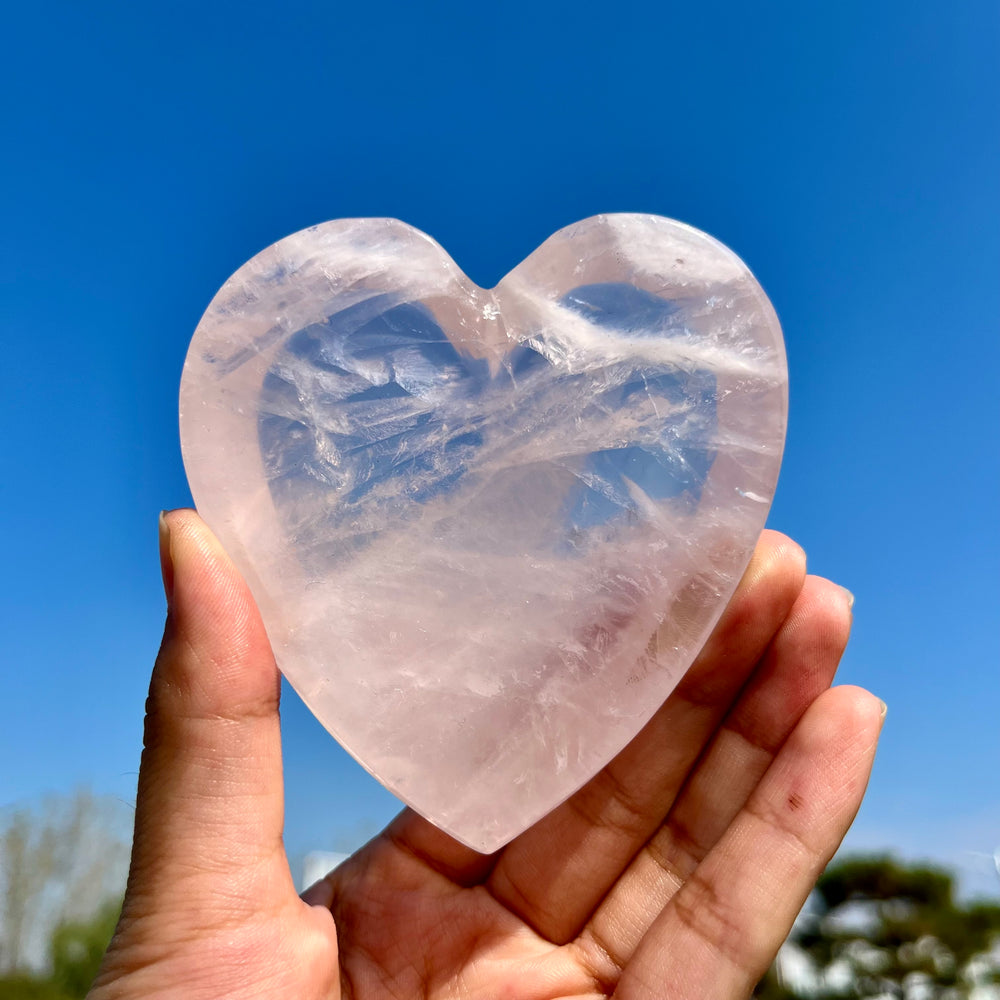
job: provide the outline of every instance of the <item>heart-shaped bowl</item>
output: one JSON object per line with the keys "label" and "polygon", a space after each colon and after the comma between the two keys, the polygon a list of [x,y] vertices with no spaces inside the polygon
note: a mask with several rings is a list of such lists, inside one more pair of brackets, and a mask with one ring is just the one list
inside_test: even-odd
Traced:
{"label": "heart-shaped bowl", "polygon": [[181,385],[181,436],[185,464],[196,505],[243,572],[256,598],[281,670],[324,726],[386,787],[439,827],[475,850],[492,853],[572,794],[635,736],[687,670],[734,591],[766,518],[779,470],[787,416],[786,364],[779,323],[766,296],[740,259],[709,236],[680,223],[651,215],[606,215],[588,219],[557,232],[490,291],[474,285],[430,237],[394,219],[340,220],[283,238],[242,266],[218,293],[195,331]]}

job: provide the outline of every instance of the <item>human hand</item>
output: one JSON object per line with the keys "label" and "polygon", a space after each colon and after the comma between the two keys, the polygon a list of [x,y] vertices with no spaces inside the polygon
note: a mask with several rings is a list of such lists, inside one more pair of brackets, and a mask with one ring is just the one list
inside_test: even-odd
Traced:
{"label": "human hand", "polygon": [[850,629],[849,596],[829,581],[806,576],[804,553],[785,537],[765,531],[736,594],[696,662],[647,726],[619,756],[573,797],[494,856],[479,856],[405,809],[388,829],[301,897],[296,894],[282,843],[283,799],[278,712],[279,677],[255,604],[241,577],[195,513],[176,510],[163,520],[163,568],[170,612],[148,699],[131,870],[122,917],[89,999],[275,1000],[549,1000],[614,996],[623,1000],[735,1000],[749,995],[777,951],[818,875],[842,839],[860,803],[872,763],[885,706],[856,687],[828,690]]}

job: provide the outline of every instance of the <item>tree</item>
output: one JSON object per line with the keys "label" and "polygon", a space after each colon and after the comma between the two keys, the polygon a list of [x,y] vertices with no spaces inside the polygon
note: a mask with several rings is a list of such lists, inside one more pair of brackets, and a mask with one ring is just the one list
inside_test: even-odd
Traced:
{"label": "tree", "polygon": [[50,972],[18,972],[0,978],[0,1000],[84,1000],[97,974],[101,960],[113,933],[122,906],[119,898],[104,902],[89,919],[73,921],[61,924],[53,932],[49,947],[50,959]]}
{"label": "tree", "polygon": [[113,934],[121,911],[121,898],[108,900],[89,920],[64,923],[56,928],[51,941],[51,980],[66,996],[84,998],[97,975],[101,961]]}
{"label": "tree", "polygon": [[54,928],[61,923],[87,918],[96,906],[122,890],[127,866],[127,826],[122,805],[114,800],[100,799],[83,790],[71,796],[50,799],[32,807],[22,807],[0,815],[0,973],[39,968],[46,960],[46,945]]}
{"label": "tree", "polygon": [[47,978],[42,978],[28,974],[15,974],[10,976],[0,977],[0,1000],[76,1000],[72,997],[69,997]]}
{"label": "tree", "polygon": [[905,865],[889,857],[861,857],[837,862],[823,875],[809,904],[778,961],[755,993],[760,1000],[875,998],[890,1000],[1000,1000],[1000,905],[990,902],[960,903],[955,900],[953,877],[944,870],[926,865]]}

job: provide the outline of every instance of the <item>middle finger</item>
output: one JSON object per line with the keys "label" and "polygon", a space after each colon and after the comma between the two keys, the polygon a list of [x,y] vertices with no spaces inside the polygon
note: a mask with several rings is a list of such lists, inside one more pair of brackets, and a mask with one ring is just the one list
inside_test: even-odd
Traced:
{"label": "middle finger", "polygon": [[776,532],[765,532],[734,596],[699,657],[665,703],[626,749],[577,793],[505,849],[486,884],[493,896],[549,940],[561,944],[573,938],[637,851],[662,822],[689,771],[791,609],[804,583],[805,555],[797,545]]}

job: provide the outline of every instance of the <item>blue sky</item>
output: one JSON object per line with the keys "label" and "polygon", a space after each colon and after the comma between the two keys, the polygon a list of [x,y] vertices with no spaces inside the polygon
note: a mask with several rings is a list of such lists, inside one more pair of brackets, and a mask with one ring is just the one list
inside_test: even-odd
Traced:
{"label": "blue sky", "polygon": [[[868,686],[890,704],[883,746],[854,843],[932,853],[960,863],[1000,844],[1000,516],[996,372],[1000,363],[1000,82],[995,59],[1000,13],[993,0],[816,4],[512,3],[474,6],[460,3],[136,4],[22,4],[5,15],[0,76],[5,154],[0,162],[0,315],[5,361],[0,499],[6,528],[0,595],[0,806],[81,785],[132,800],[148,674],[162,624],[155,523],[159,509],[189,503],[177,438],[176,395],[188,339],[216,288],[247,258],[283,235],[331,217],[396,216],[432,234],[479,284],[491,285],[558,227],[603,211],[645,211],[682,219],[728,243],[747,261],[771,297],[785,329],[791,373],[790,436],[771,523],[803,542],[813,568],[856,592],[856,629],[840,678]],[[346,846],[390,816],[394,801],[352,763],[289,693],[284,709],[289,851]]]}

